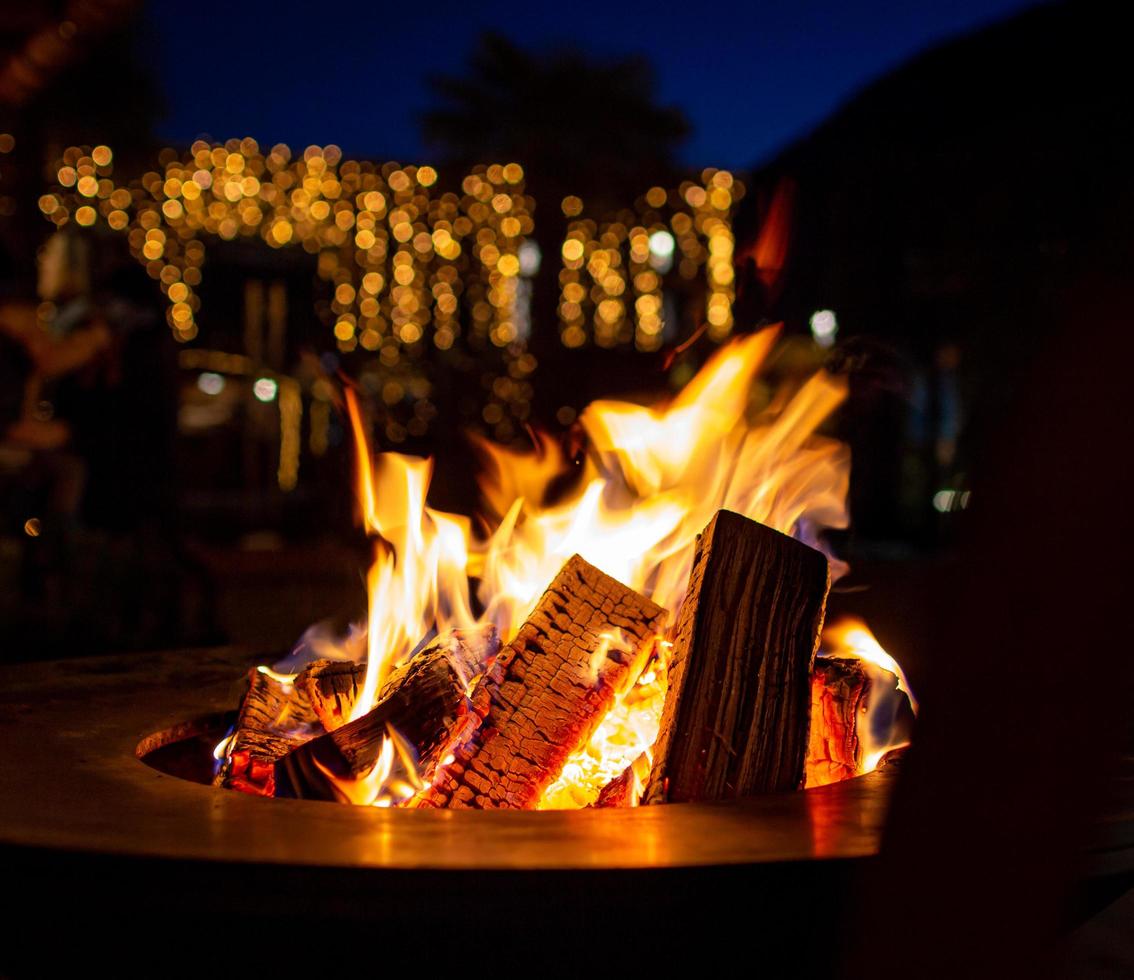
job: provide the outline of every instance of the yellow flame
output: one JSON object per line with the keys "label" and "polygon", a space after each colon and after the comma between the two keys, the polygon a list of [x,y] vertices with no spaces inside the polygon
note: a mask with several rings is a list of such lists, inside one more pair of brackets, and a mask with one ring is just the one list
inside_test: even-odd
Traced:
{"label": "yellow flame", "polygon": [[[579,418],[588,449],[580,465],[574,466],[552,437],[536,433],[534,450],[524,453],[479,442],[485,466],[479,478],[487,536],[474,538],[468,519],[426,507],[431,462],[391,453],[372,456],[361,409],[353,390],[345,393],[355,445],[361,522],[375,541],[375,559],[368,576],[367,672],[362,693],[352,709],[352,720],[370,711],[386,677],[433,631],[474,625],[468,579],[476,576],[483,619],[494,623],[505,641],[515,633],[564,562],[575,553],[676,614],[687,586],[697,535],[720,508],[730,509],[814,544],[821,529],[845,526],[849,455],[844,445],[815,432],[846,395],[844,381],[821,372],[785,394],[770,408],[750,419],[751,384],[777,338],[771,328],[723,346],[669,404],[646,406],[614,401],[595,401]],[[663,644],[543,799],[543,806],[580,806],[593,801],[604,784],[633,764],[640,791],[665,697],[667,648]],[[391,769],[379,765],[346,797],[379,805],[397,804]]]}
{"label": "yellow flame", "polygon": [[[636,805],[644,789],[652,759],[652,746],[657,737],[661,715],[668,686],[667,668],[672,644],[659,638],[654,653],[632,685],[620,695],[585,747],[570,757],[558,779],[545,791],[540,803],[540,809],[571,809],[592,805],[605,785],[622,774],[629,767],[633,767],[634,788],[631,805]],[[609,641],[604,639],[605,649],[609,649]]]}
{"label": "yellow flame", "polygon": [[901,665],[881,645],[864,622],[854,617],[845,617],[828,625],[823,632],[822,645],[825,655],[862,660],[872,683],[866,712],[856,718],[856,730],[863,753],[860,774],[873,771],[888,752],[909,744],[902,728],[894,724],[896,713],[902,707],[897,694],[903,695],[915,714],[919,708]]}
{"label": "yellow flame", "polygon": [[261,665],[256,668],[258,672],[270,678],[285,687],[293,685],[297,674],[293,673],[284,673],[278,672],[265,665]]}
{"label": "yellow flame", "polygon": [[226,759],[230,753],[236,736],[236,732],[232,732],[217,743],[213,751],[213,758],[218,761],[222,761]]}
{"label": "yellow flame", "polygon": [[387,736],[383,736],[377,760],[372,768],[365,774],[353,779],[338,777],[328,769],[315,757],[315,765],[319,768],[342,801],[357,805],[381,805],[377,800],[385,798],[383,792],[392,770],[395,756],[395,749],[393,740]]}
{"label": "yellow flame", "polygon": [[687,585],[696,537],[720,508],[731,509],[790,534],[803,520],[817,527],[844,527],[849,455],[843,444],[814,435],[817,427],[845,397],[845,382],[820,371],[798,390],[776,417],[749,423],[746,416],[750,386],[778,333],[771,328],[723,347],[669,405],[653,408],[612,401],[593,402],[580,417],[591,447],[574,492],[553,505],[541,505],[551,481],[566,471],[551,472],[546,446],[527,456],[482,445],[492,464],[481,480],[482,494],[498,508],[501,500],[497,487],[525,487],[529,497],[515,498],[488,541],[471,543],[481,575],[479,598],[505,638],[519,626],[564,562],[574,553],[675,613]]}
{"label": "yellow flame", "polygon": [[469,603],[467,571],[470,522],[465,518],[432,510],[424,504],[432,470],[431,461],[388,452],[373,460],[355,393],[348,389],[345,394],[355,442],[359,497],[365,530],[378,537],[375,559],[368,576],[367,670],[362,691],[352,708],[351,721],[372,709],[377,695],[392,668],[404,660],[431,629],[474,625]]}

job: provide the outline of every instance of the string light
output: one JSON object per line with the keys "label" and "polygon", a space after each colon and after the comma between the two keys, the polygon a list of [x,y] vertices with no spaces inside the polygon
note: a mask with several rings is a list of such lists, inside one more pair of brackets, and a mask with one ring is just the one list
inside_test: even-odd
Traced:
{"label": "string light", "polygon": [[[159,167],[126,186],[115,183],[111,147],[68,147],[55,170],[57,188],[39,199],[40,212],[60,228],[71,221],[88,228],[101,221],[127,235],[131,249],[169,298],[167,318],[178,341],[195,338],[206,238],[260,238],[273,248],[298,247],[318,256],[317,271],[333,288],[332,329],[338,347],[346,353],[362,346],[392,365],[431,332],[435,347],[448,350],[461,332],[461,307],[471,314],[472,346],[506,347],[517,339],[518,276],[530,274],[534,202],[524,194],[524,170],[517,162],[477,167],[461,181],[461,194],[440,191],[435,168],[344,160],[337,146],[312,146],[296,157],[281,143],[264,153],[254,139],[194,143],[186,157],[168,149],[159,154]],[[628,342],[627,308],[635,310],[637,345],[651,350],[660,302],[655,285],[627,291],[626,271],[638,263],[629,227],[647,230],[650,267],[663,276],[677,257],[680,277],[692,280],[703,266],[707,282],[706,313],[713,338],[722,339],[731,331],[733,290],[731,212],[744,187],[726,171],[707,169],[698,183],[684,181],[674,192],[653,186],[637,203],[636,210],[598,221],[583,218],[584,202],[577,196],[564,197],[561,210],[572,220],[562,250],[563,272],[587,271],[591,285],[579,296],[580,275],[561,275],[560,332],[565,346],[577,347],[586,341],[585,323],[591,321],[595,341],[604,347]]]}
{"label": "string light", "polygon": [[[103,225],[125,236],[131,251],[168,298],[166,317],[175,339],[186,344],[197,337],[206,242],[260,238],[270,248],[301,248],[315,257],[317,274],[329,291],[319,308],[340,353],[361,350],[375,355],[382,378],[421,377],[413,366],[430,346],[446,352],[460,341],[474,354],[500,351],[502,370],[486,373],[481,418],[500,439],[510,439],[530,414],[535,359],[525,348],[530,328],[531,280],[542,260],[533,237],[535,201],[525,193],[525,170],[515,161],[475,167],[450,191],[434,167],[343,159],[338,146],[310,146],[298,154],[282,143],[265,150],[247,138],[219,143],[196,141],[186,153],[163,149],[155,167],[133,182],[117,182],[111,146],[67,147],[54,169],[56,185],[39,199],[39,209],[56,227]],[[660,348],[665,330],[665,290],[703,278],[709,335],[720,341],[733,329],[732,213],[745,188],[726,171],[710,169],[675,188],[651,187],[630,209],[591,218],[579,196],[564,197],[560,208],[570,223],[559,254],[559,339],[567,347],[633,345],[645,352]],[[386,436],[396,442],[424,433],[431,417],[426,395],[407,400],[403,416],[387,415]],[[312,405],[310,447],[313,453],[325,452],[328,407]],[[197,370],[234,373],[202,362]]]}

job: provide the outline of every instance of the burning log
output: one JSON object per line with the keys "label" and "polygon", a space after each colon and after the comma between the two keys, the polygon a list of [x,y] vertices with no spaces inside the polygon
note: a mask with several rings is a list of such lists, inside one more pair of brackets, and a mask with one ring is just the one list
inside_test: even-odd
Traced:
{"label": "burning log", "polygon": [[621,690],[634,680],[665,620],[665,610],[575,556],[564,565],[511,643],[507,644],[473,691],[472,706],[481,722],[453,752],[455,760],[438,771],[431,786],[414,801],[417,806],[458,808],[535,807],[547,787],[557,778],[569,756],[585,745]]}
{"label": "burning log", "polygon": [[[301,797],[333,800],[339,798],[332,780],[356,781],[370,773],[378,762],[386,737],[397,737],[409,743],[417,754],[416,770],[423,775],[431,771],[450,745],[464,733],[469,716],[466,692],[471,682],[500,647],[495,627],[487,626],[469,630],[454,630],[447,633],[391,674],[380,692],[377,705],[363,717],[344,724],[286,754],[275,766],[275,775],[282,792]],[[336,684],[347,672],[332,672]]]}
{"label": "burning log", "polygon": [[643,753],[619,775],[604,786],[592,806],[596,808],[629,807],[637,805],[639,796],[644,782],[643,777],[648,777],[650,764],[647,755]]}
{"label": "burning log", "polygon": [[[346,724],[365,681],[366,664],[347,661],[318,660],[308,665],[296,679],[295,685],[304,692],[323,727],[330,733]],[[499,650],[499,638],[494,626],[488,624],[466,629],[451,630],[436,639],[429,647],[434,650],[443,649],[466,684],[470,683],[482,673],[485,665]],[[397,687],[413,660],[412,659],[388,677],[378,700]]]}
{"label": "burning log", "polygon": [[806,767],[806,786],[819,786],[849,778],[859,774],[863,753],[857,731],[857,723],[860,713],[866,710],[871,688],[870,677],[862,661],[854,658],[823,657],[816,660],[811,679],[811,719]]}
{"label": "burning log", "polygon": [[305,692],[291,683],[283,681],[264,669],[256,668],[248,673],[248,684],[228,747],[228,753],[214,780],[215,785],[271,797],[275,793],[274,762],[317,732],[318,721]]}
{"label": "burning log", "polygon": [[634,805],[637,794],[637,784],[633,768],[628,766],[621,774],[605,785],[593,805],[594,808],[630,807]]}
{"label": "burning log", "polygon": [[803,783],[810,701],[810,671],[818,645],[830,580],[826,556],[787,536],[734,513],[722,509],[699,536],[689,588],[678,619],[669,671],[669,688],[654,752],[655,761],[645,796],[646,802],[710,800],[798,788]]}
{"label": "burning log", "polygon": [[365,679],[366,664],[346,661],[318,660],[308,665],[295,680],[296,687],[304,692],[311,704],[313,711],[326,731],[333,731],[346,723]]}

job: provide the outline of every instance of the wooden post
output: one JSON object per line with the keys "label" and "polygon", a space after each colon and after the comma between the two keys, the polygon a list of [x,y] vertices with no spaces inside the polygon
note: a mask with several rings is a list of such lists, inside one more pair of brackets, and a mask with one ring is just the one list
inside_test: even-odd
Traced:
{"label": "wooden post", "polygon": [[721,510],[699,536],[689,588],[678,618],[669,673],[669,689],[654,753],[654,764],[645,797],[647,802],[713,800],[799,788],[803,782],[810,702],[810,673],[822,626],[829,583],[828,559],[819,552],[787,536],[734,513]]}

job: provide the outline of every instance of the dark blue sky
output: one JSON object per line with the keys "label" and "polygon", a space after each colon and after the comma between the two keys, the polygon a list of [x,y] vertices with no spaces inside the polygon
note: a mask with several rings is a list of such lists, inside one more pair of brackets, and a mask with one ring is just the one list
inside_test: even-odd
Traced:
{"label": "dark blue sky", "polygon": [[275,2],[236,4],[151,0],[148,10],[150,51],[170,109],[159,129],[161,137],[183,144],[204,133],[219,139],[250,134],[264,144],[283,141],[295,147],[334,141],[350,154],[411,162],[426,160],[415,118],[429,100],[423,80],[431,72],[460,72],[479,32],[493,29],[525,45],[547,46],[568,42],[596,55],[643,54],[655,65],[660,101],[682,107],[694,127],[681,155],[688,164],[744,167],[760,161],[814,126],[861,87],[928,47],[1034,4],[1025,0],[907,0],[903,2],[839,2],[835,0],[734,4],[695,1],[683,6],[667,3],[572,3],[515,5],[505,0],[457,3],[446,0],[407,0],[399,5],[377,3]]}

